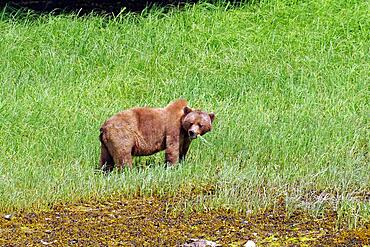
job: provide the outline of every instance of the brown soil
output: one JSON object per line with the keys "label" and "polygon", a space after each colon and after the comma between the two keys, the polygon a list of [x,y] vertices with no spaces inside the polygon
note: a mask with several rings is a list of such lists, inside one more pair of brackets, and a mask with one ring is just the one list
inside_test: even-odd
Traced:
{"label": "brown soil", "polygon": [[256,214],[249,215],[223,210],[213,210],[206,212],[191,212],[187,214],[175,212],[173,199],[139,198],[141,199],[130,199],[112,200],[101,202],[79,203],[54,206],[50,211],[31,213],[20,213],[13,215],[9,220],[3,214],[0,219],[0,246],[179,246],[192,238],[201,238],[214,241],[225,246],[241,246],[249,240],[253,240],[258,246],[363,246],[370,245],[370,223],[359,229],[350,230],[346,229],[336,230],[335,213],[328,213],[322,218],[314,218],[302,212],[287,213],[284,206]]}

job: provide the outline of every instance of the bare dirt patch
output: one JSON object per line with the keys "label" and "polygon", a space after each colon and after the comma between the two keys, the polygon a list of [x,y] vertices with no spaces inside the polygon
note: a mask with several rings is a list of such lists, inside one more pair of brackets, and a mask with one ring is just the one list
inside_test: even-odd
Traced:
{"label": "bare dirt patch", "polygon": [[259,246],[364,246],[370,244],[370,223],[359,229],[350,230],[346,229],[337,230],[335,222],[336,215],[333,211],[320,218],[315,218],[298,211],[292,214],[288,214],[283,203],[280,208],[271,209],[261,213],[248,215],[225,210],[213,210],[205,212],[191,212],[186,214],[173,210],[173,206],[177,203],[172,199],[141,198],[137,199],[118,199],[101,202],[77,203],[54,206],[50,211],[27,213],[18,213],[9,218],[2,215],[0,219],[0,246],[180,246],[190,239],[199,238],[210,240],[226,246],[243,246],[248,240],[252,240]]}

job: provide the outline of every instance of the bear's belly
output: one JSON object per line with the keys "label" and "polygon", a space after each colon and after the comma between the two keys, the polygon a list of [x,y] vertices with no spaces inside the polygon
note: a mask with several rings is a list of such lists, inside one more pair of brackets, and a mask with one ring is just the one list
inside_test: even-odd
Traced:
{"label": "bear's belly", "polygon": [[161,142],[150,143],[146,143],[146,145],[135,145],[132,150],[132,155],[135,156],[146,156],[154,154],[165,149],[165,141],[161,141]]}

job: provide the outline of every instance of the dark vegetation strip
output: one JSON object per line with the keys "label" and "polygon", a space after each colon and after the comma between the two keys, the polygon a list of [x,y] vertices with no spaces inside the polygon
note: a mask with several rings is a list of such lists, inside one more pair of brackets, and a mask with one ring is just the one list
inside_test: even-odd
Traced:
{"label": "dark vegetation strip", "polygon": [[189,4],[204,2],[216,4],[238,5],[251,2],[256,2],[256,0],[234,0],[230,1],[210,0],[205,1],[193,0],[127,0],[123,1],[111,0],[100,1],[74,0],[49,0],[51,1],[43,0],[26,1],[18,0],[14,0],[12,1],[8,1],[0,2],[0,8],[7,6],[15,9],[24,8],[33,10],[39,12],[50,12],[52,11],[56,13],[65,12],[70,12],[89,13],[92,11],[106,13],[111,13],[118,14],[124,9],[135,12],[140,12],[146,9],[154,6],[163,8],[174,7],[180,7]]}

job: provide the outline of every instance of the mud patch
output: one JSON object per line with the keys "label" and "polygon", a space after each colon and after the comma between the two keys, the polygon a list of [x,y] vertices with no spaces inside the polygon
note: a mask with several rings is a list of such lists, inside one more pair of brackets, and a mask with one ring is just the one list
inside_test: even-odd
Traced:
{"label": "mud patch", "polygon": [[24,213],[15,214],[11,219],[0,218],[0,246],[180,246],[191,238],[205,239],[216,242],[225,246],[241,246],[249,240],[253,240],[258,246],[360,246],[370,245],[370,223],[359,229],[350,230],[346,229],[338,230],[335,224],[336,216],[335,212],[329,212],[321,218],[315,218],[299,211],[292,214],[287,212],[284,205],[280,207],[256,214],[247,215],[225,210],[214,210],[206,212],[192,212],[185,214],[172,209],[176,203],[173,199],[142,198],[138,199],[119,199],[100,202],[78,203],[54,206],[52,210],[46,212]]}

